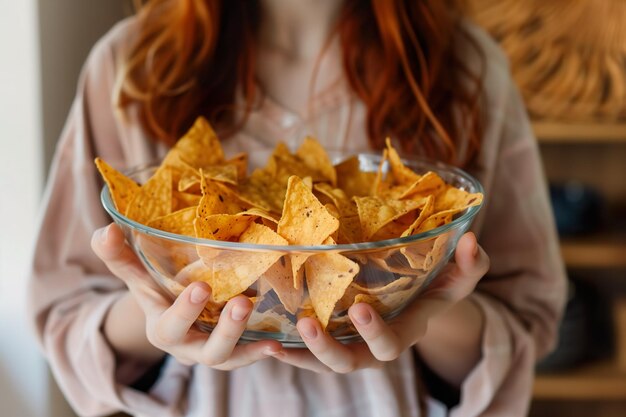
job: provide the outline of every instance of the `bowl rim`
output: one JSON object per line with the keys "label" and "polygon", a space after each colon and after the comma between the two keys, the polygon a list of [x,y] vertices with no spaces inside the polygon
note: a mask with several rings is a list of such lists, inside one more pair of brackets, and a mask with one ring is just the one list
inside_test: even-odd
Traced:
{"label": "bowl rim", "polygon": [[[282,252],[286,253],[297,252],[307,253],[368,251],[406,246],[416,242],[443,234],[459,225],[472,220],[484,205],[484,200],[478,205],[470,207],[460,216],[449,223],[427,231],[409,236],[370,242],[326,245],[273,245],[232,242],[206,239],[176,234],[149,227],[124,216],[116,209],[108,191],[108,186],[105,182],[100,194],[101,204],[114,221],[124,224],[145,234],[176,242],[211,248],[263,252]],[[485,194],[482,184],[473,176],[461,169],[445,163],[418,157],[405,158],[401,160],[408,166],[420,164],[442,170],[461,177],[467,181],[475,188],[472,192]],[[160,162],[148,162],[123,171],[125,175],[130,176],[135,175],[141,171],[159,166]],[[380,161],[381,155],[365,152],[356,152],[349,154],[344,154],[345,159],[362,156]]]}

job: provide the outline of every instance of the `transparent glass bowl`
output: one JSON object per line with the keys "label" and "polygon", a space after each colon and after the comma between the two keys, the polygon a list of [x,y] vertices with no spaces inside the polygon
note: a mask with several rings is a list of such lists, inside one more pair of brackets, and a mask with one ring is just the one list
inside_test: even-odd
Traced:
{"label": "transparent glass bowl", "polygon": [[[392,319],[424,291],[450,259],[461,235],[467,231],[481,206],[471,207],[458,214],[452,222],[427,232],[401,238],[352,244],[308,246],[272,246],[208,240],[173,234],[145,226],[127,218],[116,210],[106,185],[101,192],[102,205],[125,233],[127,240],[154,279],[172,300],[191,282],[190,277],[197,276],[204,271],[222,269],[225,274],[235,266],[224,259],[246,259],[258,254],[274,254],[278,260],[285,256],[300,254],[312,256],[323,253],[339,253],[359,264],[359,272],[335,307],[326,329],[328,333],[344,344],[361,340],[347,315],[347,311],[359,293],[387,320]],[[299,307],[292,312],[287,311],[266,279],[262,276],[243,293],[254,301],[253,311],[241,339],[247,341],[274,339],[286,346],[304,346],[295,325],[298,317],[311,315],[310,303]],[[484,192],[480,183],[464,171],[444,164],[421,160],[404,160],[417,173],[433,171],[439,174],[446,182],[471,193]],[[196,322],[198,328],[210,332],[215,324],[215,318],[223,305],[210,303]],[[380,162],[380,155],[358,154],[361,171],[376,171]],[[126,173],[141,184],[154,172],[156,166],[145,166]],[[207,265],[207,255],[201,260],[198,254],[198,248],[205,254],[214,253],[212,265]],[[351,155],[330,154],[338,162]],[[305,283],[303,300],[308,295]]]}

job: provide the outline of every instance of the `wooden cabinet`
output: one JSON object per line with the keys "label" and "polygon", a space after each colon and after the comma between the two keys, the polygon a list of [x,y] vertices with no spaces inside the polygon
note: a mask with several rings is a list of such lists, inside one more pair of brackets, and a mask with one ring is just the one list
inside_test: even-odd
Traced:
{"label": "wooden cabinet", "polygon": [[[604,415],[601,407],[623,410],[626,416],[626,214],[626,124],[566,124],[539,122],[533,125],[539,142],[547,178],[553,182],[576,180],[598,189],[605,199],[608,209],[603,215],[608,217],[604,222],[603,230],[592,235],[573,238],[562,239],[561,250],[569,272],[577,274],[581,272],[596,285],[611,285],[610,296],[605,301],[611,305],[613,327],[614,353],[608,358],[588,363],[564,372],[537,375],[534,387],[534,400],[532,416],[555,415],[575,416],[578,403],[581,414],[593,404],[594,415]],[[567,413],[550,414],[561,406]],[[547,404],[553,407],[550,412],[541,413]]]}

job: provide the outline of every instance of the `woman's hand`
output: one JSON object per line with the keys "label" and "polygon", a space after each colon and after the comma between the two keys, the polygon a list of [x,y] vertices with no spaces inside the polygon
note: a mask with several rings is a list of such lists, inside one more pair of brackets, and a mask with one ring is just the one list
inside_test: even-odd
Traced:
{"label": "woman's hand", "polygon": [[[343,345],[322,331],[318,321],[308,317],[298,321],[297,327],[308,349],[286,349],[273,357],[286,363],[318,372],[332,371],[340,373],[347,373],[358,369],[380,367],[384,362],[396,359],[402,352],[421,341],[425,336],[429,322],[435,318],[441,323],[441,318],[459,307],[473,290],[478,282],[489,268],[489,258],[478,244],[473,233],[466,233],[459,241],[456,250],[454,263],[450,263],[433,284],[422,296],[395,319],[386,324],[370,305],[363,303],[355,304],[349,310],[349,316],[365,342],[348,345]],[[459,349],[474,357],[469,365],[475,365],[475,351],[480,358],[480,335],[482,327],[482,315],[470,315],[475,330],[461,333],[466,334],[465,339],[457,342],[469,344]],[[428,364],[437,372],[437,364]],[[454,374],[449,379],[457,379]]]}
{"label": "woman's hand", "polygon": [[[230,370],[247,365],[276,354],[282,350],[281,343],[270,340],[241,345],[237,345],[252,309],[252,304],[246,296],[237,296],[230,300],[223,309],[217,325],[210,335],[193,328],[193,324],[202,311],[209,297],[209,288],[206,283],[196,282],[186,287],[173,303],[161,294],[160,290],[126,242],[123,233],[117,225],[112,224],[95,232],[92,238],[92,249],[105,262],[109,269],[127,285],[132,298],[121,298],[108,315],[104,327],[105,336],[118,354],[149,360],[165,352],[175,357],[183,364],[203,364],[219,370]],[[143,325],[145,332],[128,331]]]}

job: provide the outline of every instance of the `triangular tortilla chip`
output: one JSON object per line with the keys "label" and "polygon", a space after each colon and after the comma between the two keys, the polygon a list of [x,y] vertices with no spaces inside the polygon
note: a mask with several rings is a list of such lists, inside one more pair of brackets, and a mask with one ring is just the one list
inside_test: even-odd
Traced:
{"label": "triangular tortilla chip", "polygon": [[142,224],[147,224],[153,219],[170,214],[172,207],[172,180],[170,168],[159,168],[151,178],[144,184],[143,184],[129,204],[125,216]]}
{"label": "triangular tortilla chip", "polygon": [[196,217],[196,207],[188,207],[165,216],[151,220],[147,225],[150,227],[165,231],[171,233],[188,236],[196,237],[194,226],[194,221]]}
{"label": "triangular tortilla chip", "polygon": [[[226,250],[215,250],[218,254],[206,254],[209,256],[203,256],[206,251],[198,250],[199,254],[209,270],[204,279],[211,285],[216,302],[225,301],[243,292],[273,265],[283,254],[276,251],[259,252]],[[239,238],[240,243],[275,245],[288,245],[287,241],[265,226],[252,222]],[[208,252],[212,248],[205,248]]]}
{"label": "triangular tortilla chip", "polygon": [[354,197],[357,206],[364,240],[368,240],[387,224],[409,213],[422,207],[426,201],[400,200],[386,200],[376,196],[369,196],[367,197]]}
{"label": "triangular tortilla chip", "polygon": [[139,190],[140,186],[134,181],[112,167],[100,158],[96,158],[95,161],[96,166],[107,185],[112,199],[116,209],[122,214],[126,213],[127,208],[130,202]]}
{"label": "triangular tortilla chip", "polygon": [[[289,178],[282,215],[276,231],[292,245],[319,245],[338,229],[339,221],[326,209],[302,180],[295,176]],[[291,257],[294,278],[298,275],[300,268],[309,255],[297,254]],[[293,282],[296,287],[299,283]]]}
{"label": "triangular tortilla chip", "polygon": [[312,256],[305,262],[306,280],[309,293],[313,307],[323,330],[327,326],[336,304],[342,297],[345,291],[359,271],[359,265],[341,254],[331,253],[324,253]]}

